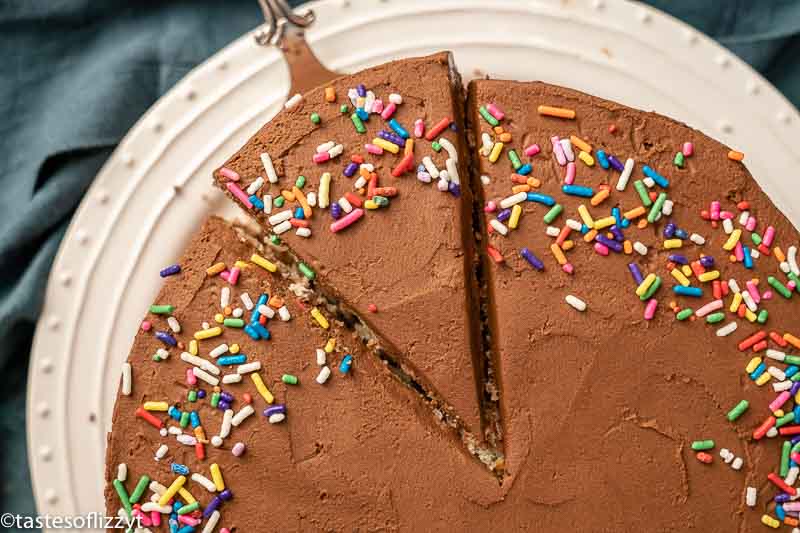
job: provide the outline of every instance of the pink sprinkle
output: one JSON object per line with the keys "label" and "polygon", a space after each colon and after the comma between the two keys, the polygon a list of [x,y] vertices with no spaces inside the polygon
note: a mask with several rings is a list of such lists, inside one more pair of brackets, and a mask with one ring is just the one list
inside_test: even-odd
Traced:
{"label": "pink sprinkle", "polygon": [[220,531],[220,533],[230,533],[230,530],[227,528],[221,528]]}
{"label": "pink sprinkle", "polygon": [[240,175],[236,172],[232,170],[225,167],[223,167],[219,170],[219,174],[229,180],[234,181],[240,181]]}
{"label": "pink sprinkle", "polygon": [[485,212],[490,213],[495,211],[497,207],[495,202],[493,201],[488,201],[485,206],[484,209]]}
{"label": "pink sprinkle", "polygon": [[241,271],[239,267],[233,267],[230,271],[227,282],[228,281],[232,286],[236,284]]}
{"label": "pink sprinkle", "polygon": [[554,155],[557,161],[560,166],[564,166],[568,163],[562,145],[560,144],[560,140],[558,136],[551,137],[551,142],[553,150]]}
{"label": "pink sprinkle", "polygon": [[741,241],[738,241],[734,249],[734,255],[736,259],[738,262],[742,262],[744,259],[744,252],[743,247]]}
{"label": "pink sprinkle", "polygon": [[383,150],[384,149],[379,146],[369,143],[364,145],[364,147],[368,153],[376,155],[381,155],[383,154]]}
{"label": "pink sprinkle", "polygon": [[688,157],[692,155],[693,155],[693,150],[694,148],[693,143],[689,142],[685,142],[683,145],[682,152],[684,156]]}
{"label": "pink sprinkle", "polygon": [[186,525],[190,526],[195,527],[200,524],[200,520],[192,517],[188,513],[183,515],[178,515],[178,521]]}
{"label": "pink sprinkle", "polygon": [[773,295],[773,292],[770,290],[766,290],[763,294],[761,299],[768,300],[772,299]]}
{"label": "pink sprinkle", "polygon": [[564,180],[565,184],[569,185],[573,184],[576,176],[576,164],[573,162],[568,162],[566,169],[566,175]]}
{"label": "pink sprinkle", "polygon": [[651,320],[654,318],[658,303],[656,299],[652,298],[648,301],[644,311],[644,316],[645,320]]}
{"label": "pink sprinkle", "polygon": [[229,281],[230,279],[230,271],[226,270],[223,270],[223,271],[219,273],[219,276],[226,281]]}
{"label": "pink sprinkle", "polygon": [[720,214],[721,206],[719,201],[713,201],[711,204],[711,220],[719,220],[720,216]]}
{"label": "pink sprinkle", "polygon": [[607,246],[601,243],[597,242],[594,245],[595,252],[603,256],[608,256],[609,254],[609,250]]}
{"label": "pink sprinkle", "polygon": [[720,212],[720,219],[724,220],[727,219],[732,219],[734,218],[734,214],[732,212],[724,210]]}
{"label": "pink sprinkle", "polygon": [[504,116],[504,113],[499,107],[492,103],[489,103],[486,107],[487,111],[497,120],[503,120]]}
{"label": "pink sprinkle", "polygon": [[749,293],[756,304],[760,303],[761,297],[758,290],[753,281],[746,281],[746,287]]}
{"label": "pink sprinkle", "polygon": [[141,329],[144,331],[150,331],[152,327],[152,326],[151,322],[144,320],[141,324]]}
{"label": "pink sprinkle", "polygon": [[698,317],[703,317],[709,314],[722,308],[724,304],[723,305],[723,300],[719,299],[708,303],[697,310],[694,314]]}
{"label": "pink sprinkle", "polygon": [[187,368],[186,371],[186,378],[187,384],[191,385],[195,385],[197,382],[197,378],[194,374],[191,368]]}
{"label": "pink sprinkle", "polygon": [[232,182],[227,182],[226,186],[229,192],[235,196],[243,205],[249,209],[253,208],[252,204],[248,197],[242,189]]}
{"label": "pink sprinkle", "polygon": [[151,521],[152,525],[156,527],[160,526],[161,522],[161,516],[159,512],[157,511],[151,511],[150,516]]}
{"label": "pink sprinkle", "polygon": [[329,160],[331,155],[327,152],[321,152],[319,153],[315,153],[313,157],[313,162],[317,164],[320,164]]}
{"label": "pink sprinkle", "polygon": [[774,412],[782,407],[789,399],[791,395],[790,391],[782,391],[769,405],[769,409]]}
{"label": "pink sprinkle", "polygon": [[372,108],[372,112],[380,114],[383,111],[384,107],[383,101],[380,99],[376,99],[373,104]]}
{"label": "pink sprinkle", "polygon": [[797,285],[795,281],[793,280],[791,280],[786,284],[790,291],[794,291],[797,287]]}
{"label": "pink sprinkle", "polygon": [[748,231],[752,231],[751,232],[755,230],[757,224],[757,220],[754,216],[750,216],[747,221],[745,227]]}
{"label": "pink sprinkle", "polygon": [[424,121],[421,119],[417,119],[414,123],[414,137],[419,138],[423,137],[425,130]]}
{"label": "pink sprinkle", "polygon": [[764,245],[768,247],[772,245],[775,235],[775,228],[772,226],[768,226],[763,237],[762,242]]}
{"label": "pink sprinkle", "polygon": [[525,155],[529,157],[532,157],[536,155],[540,152],[540,148],[538,144],[532,144],[525,148],[524,151]]}
{"label": "pink sprinkle", "polygon": [[396,110],[396,105],[392,102],[390,102],[383,110],[381,113],[381,117],[385,120],[386,120],[390,119]]}
{"label": "pink sprinkle", "polygon": [[574,270],[574,268],[572,264],[571,263],[567,263],[562,266],[562,270],[567,273],[569,274],[573,274]]}
{"label": "pink sprinkle", "polygon": [[346,215],[338,220],[332,223],[330,227],[331,232],[335,233],[341,230],[346,228],[362,217],[364,214],[364,210],[360,208],[356,208]]}

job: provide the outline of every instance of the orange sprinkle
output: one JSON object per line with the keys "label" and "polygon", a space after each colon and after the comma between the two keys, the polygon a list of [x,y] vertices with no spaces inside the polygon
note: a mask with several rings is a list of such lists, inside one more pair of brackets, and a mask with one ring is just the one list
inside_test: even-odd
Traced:
{"label": "orange sprinkle", "polygon": [[644,215],[646,212],[646,207],[640,206],[635,208],[624,213],[624,218],[628,220],[632,220],[639,217]]}
{"label": "orange sprinkle", "polygon": [[517,185],[513,187],[512,188],[512,192],[516,194],[516,193],[523,192],[529,192],[531,187],[529,185],[525,184],[523,185]]}
{"label": "orange sprinkle", "polygon": [[533,177],[529,177],[527,180],[527,184],[531,187],[533,188],[537,188],[541,186],[541,181],[538,179]]}
{"label": "orange sprinkle", "polygon": [[226,266],[224,262],[220,262],[213,265],[206,270],[207,275],[211,276],[216,275],[223,271],[224,271]]}
{"label": "orange sprinkle", "polygon": [[744,153],[738,151],[732,150],[728,152],[728,158],[735,161],[742,161],[744,158]]}
{"label": "orange sprinkle", "polygon": [[561,246],[562,250],[567,251],[573,248],[575,243],[571,240],[566,240]]}
{"label": "orange sprinkle", "polygon": [[544,105],[540,105],[537,109],[538,113],[541,115],[549,116],[558,118],[573,119],[575,118],[576,114],[575,110],[571,109],[549,106]]}
{"label": "orange sprinkle", "polygon": [[583,236],[584,241],[588,243],[593,241],[599,232],[595,229],[593,229],[589,231]]}
{"label": "orange sprinkle", "polygon": [[303,210],[306,219],[310,219],[312,216],[312,210],[308,203],[305,195],[297,186],[293,186],[292,193],[300,204]]}
{"label": "orange sprinkle", "polygon": [[641,219],[637,224],[637,226],[639,229],[643,229],[647,227],[648,223],[646,219]]}
{"label": "orange sprinkle", "polygon": [[231,316],[232,312],[232,308],[230,306],[226,306],[223,310],[223,314],[226,316]]}
{"label": "orange sprinkle", "polygon": [[610,195],[610,191],[607,189],[600,189],[591,199],[590,204],[593,206],[597,206],[607,199]]}
{"label": "orange sprinkle", "polygon": [[567,259],[559,245],[554,243],[550,247],[551,251],[555,257],[558,263],[563,266],[567,263]]}
{"label": "orange sprinkle", "polygon": [[786,261],[786,257],[784,253],[780,247],[777,246],[773,248],[773,253],[778,261],[782,262]]}
{"label": "orange sprinkle", "polygon": [[358,154],[355,154],[351,156],[351,161],[356,163],[359,164],[363,164],[364,160],[363,156]]}
{"label": "orange sprinkle", "polygon": [[571,144],[588,153],[592,151],[592,147],[586,142],[577,136],[571,135],[570,140]]}
{"label": "orange sprinkle", "polygon": [[281,193],[282,196],[286,201],[291,202],[295,201],[295,197],[293,193],[291,191],[287,190],[282,190]]}
{"label": "orange sprinkle", "polygon": [[283,298],[280,297],[276,295],[273,295],[269,300],[268,302],[269,306],[275,308],[279,308],[283,306],[284,302]]}
{"label": "orange sprinkle", "polygon": [[365,167],[361,167],[359,170],[359,175],[365,179],[365,180],[369,180],[370,178],[370,173]]}
{"label": "orange sprinkle", "polygon": [[628,255],[632,254],[633,250],[631,241],[629,240],[625,240],[623,244],[624,248],[624,253]]}
{"label": "orange sprinkle", "polygon": [[331,86],[325,88],[325,101],[331,103],[336,101],[336,95],[335,88]]}
{"label": "orange sprinkle", "polygon": [[787,342],[791,344],[796,348],[800,349],[800,339],[791,334],[787,333],[785,333],[783,337]]}
{"label": "orange sprinkle", "polygon": [[412,138],[408,138],[410,139],[406,139],[406,141],[404,151],[404,155],[406,155],[413,154],[414,148],[414,139]]}
{"label": "orange sprinkle", "polygon": [[493,129],[494,133],[498,135],[500,135],[504,133],[504,128],[501,126],[495,126]]}
{"label": "orange sprinkle", "polygon": [[511,133],[505,132],[499,135],[499,140],[502,142],[506,143],[511,142],[512,138],[512,137]]}
{"label": "orange sprinkle", "polygon": [[514,173],[513,173],[511,177],[511,181],[514,183],[521,184],[526,184],[527,182],[527,177]]}
{"label": "orange sprinkle", "polygon": [[696,454],[696,458],[701,462],[707,464],[711,464],[713,461],[713,456],[707,453],[703,452],[699,452]]}

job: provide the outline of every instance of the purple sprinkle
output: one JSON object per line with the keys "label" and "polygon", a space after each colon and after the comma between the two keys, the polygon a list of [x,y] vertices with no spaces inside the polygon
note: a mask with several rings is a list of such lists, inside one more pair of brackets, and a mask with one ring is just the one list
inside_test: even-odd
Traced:
{"label": "purple sprinkle", "polygon": [[350,162],[345,168],[343,172],[343,174],[347,177],[351,177],[355,174],[358,169],[358,164],[354,162]]}
{"label": "purple sprinkle", "polygon": [[673,237],[677,229],[677,227],[674,223],[670,222],[664,227],[663,232],[664,237],[668,238],[668,239]]}
{"label": "purple sprinkle", "polygon": [[159,340],[166,344],[170,346],[177,346],[177,340],[173,336],[165,332],[159,331],[155,333],[155,337]]}
{"label": "purple sprinkle", "polygon": [[456,123],[455,122],[451,122],[449,126],[449,129],[452,131],[456,132],[458,131],[458,127]]}
{"label": "purple sprinkle", "polygon": [[629,263],[628,267],[637,285],[640,285],[643,281],[643,277],[639,269],[638,265],[634,263]]}
{"label": "purple sprinkle", "polygon": [[540,271],[544,269],[544,265],[542,261],[538,258],[526,247],[525,247],[520,250],[520,255],[525,259],[536,269]]}
{"label": "purple sprinkle", "polygon": [[777,503],[785,503],[789,501],[791,497],[787,494],[785,493],[779,493],[774,497],[774,501]]}
{"label": "purple sprinkle", "polygon": [[397,145],[403,147],[405,146],[405,139],[394,133],[382,130],[377,133],[378,137]]}
{"label": "purple sprinkle", "polygon": [[621,173],[624,169],[624,164],[618,159],[614,156],[610,154],[607,158],[609,163],[612,168]]}
{"label": "purple sprinkle", "polygon": [[460,197],[461,193],[460,185],[453,182],[450,182],[448,188],[449,192],[455,197]]}
{"label": "purple sprinkle", "polygon": [[233,494],[232,493],[229,489],[226,489],[221,492],[220,492],[219,496],[223,501],[227,501],[233,498]]}
{"label": "purple sprinkle", "polygon": [[218,402],[217,407],[220,410],[224,411],[230,408],[231,404],[228,402],[220,399]]}
{"label": "purple sprinkle", "polygon": [[206,391],[203,389],[201,389],[197,391],[197,397],[200,399],[204,399],[206,396]]}
{"label": "purple sprinkle", "polygon": [[689,264],[688,260],[684,255],[678,254],[670,254],[668,257],[669,261],[678,264],[683,265],[687,265]]}
{"label": "purple sprinkle", "polygon": [[364,84],[358,84],[356,88],[358,96],[363,97],[367,96],[366,95],[366,89]]}
{"label": "purple sprinkle", "polygon": [[800,435],[795,435],[797,436],[792,437],[791,442],[792,445],[794,445],[800,442]]}
{"label": "purple sprinkle", "polygon": [[330,210],[331,212],[331,216],[335,219],[339,219],[342,215],[342,210],[341,206],[337,203],[332,203],[331,206]]}
{"label": "purple sprinkle", "polygon": [[264,417],[269,417],[275,414],[286,414],[286,408],[284,404],[277,404],[267,408],[262,413]]}
{"label": "purple sprinkle", "polygon": [[501,222],[504,222],[510,218],[511,214],[511,208],[507,208],[502,210],[497,214],[496,219]]}
{"label": "purple sprinkle", "polygon": [[210,503],[203,509],[203,517],[206,518],[210,517],[213,513],[219,506],[222,502],[221,495],[219,495],[214,497]]}
{"label": "purple sprinkle", "polygon": [[614,226],[611,226],[610,231],[614,236],[615,240],[622,242],[624,241],[624,234],[622,230],[616,225],[612,225]]}
{"label": "purple sprinkle", "polygon": [[175,264],[165,268],[160,271],[160,276],[162,277],[166,277],[177,274],[181,271],[181,269],[180,265],[176,264]]}
{"label": "purple sprinkle", "polygon": [[794,382],[790,390],[791,392],[791,396],[794,396],[800,389],[800,382]]}
{"label": "purple sprinkle", "polygon": [[616,241],[608,238],[602,234],[598,234],[595,239],[598,242],[604,245],[610,249],[618,253],[622,252],[623,248],[622,244]]}
{"label": "purple sprinkle", "polygon": [[713,257],[711,256],[704,256],[700,258],[700,260],[701,265],[705,268],[709,268],[713,267],[715,262]]}
{"label": "purple sprinkle", "polygon": [[220,400],[230,403],[234,402],[234,398],[232,394],[224,391],[220,393]]}

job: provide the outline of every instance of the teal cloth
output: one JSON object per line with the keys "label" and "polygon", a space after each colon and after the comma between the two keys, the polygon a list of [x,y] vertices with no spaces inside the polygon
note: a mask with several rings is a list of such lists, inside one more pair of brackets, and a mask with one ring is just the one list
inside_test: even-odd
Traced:
{"label": "teal cloth", "polygon": [[[48,272],[70,218],[98,170],[128,129],[170,87],[204,59],[260,22],[260,13],[255,0],[134,1],[44,0],[0,0],[0,177],[3,192],[0,196],[0,333],[0,375],[3,379],[0,395],[0,512],[35,513],[26,459],[24,410],[27,367],[31,340],[41,306]],[[761,71],[795,103],[800,102],[800,2],[785,0],[656,0],[652,3],[714,37]]]}

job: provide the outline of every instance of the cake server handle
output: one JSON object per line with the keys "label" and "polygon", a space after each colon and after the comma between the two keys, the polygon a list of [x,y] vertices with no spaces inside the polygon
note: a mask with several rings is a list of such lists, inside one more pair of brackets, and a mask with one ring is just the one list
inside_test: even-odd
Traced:
{"label": "cake server handle", "polygon": [[285,0],[257,0],[264,14],[265,24],[255,33],[255,41],[262,46],[276,46],[281,50],[288,65],[291,81],[290,96],[307,91],[339,76],[339,74],[329,70],[318,60],[305,39],[304,32],[316,19],[313,10],[307,9],[302,13],[298,13],[292,10]]}

